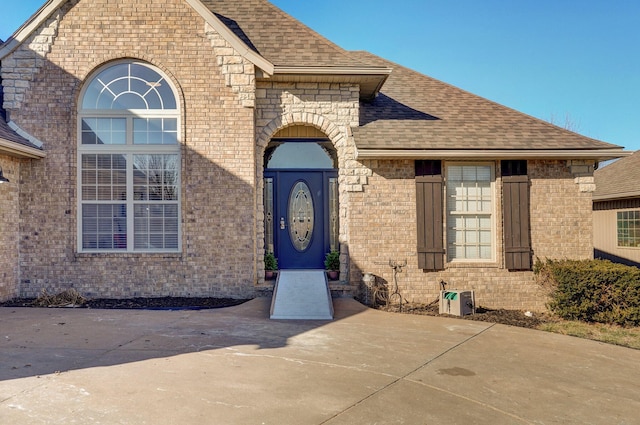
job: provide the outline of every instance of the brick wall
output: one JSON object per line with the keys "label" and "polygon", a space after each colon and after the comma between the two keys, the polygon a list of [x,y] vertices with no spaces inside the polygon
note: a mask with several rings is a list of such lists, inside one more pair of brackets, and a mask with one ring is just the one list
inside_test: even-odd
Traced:
{"label": "brick wall", "polygon": [[[535,283],[533,272],[511,272],[505,269],[502,248],[500,177],[497,173],[496,191],[496,262],[473,265],[448,264],[445,270],[438,272],[424,272],[417,268],[416,243],[416,220],[414,162],[410,160],[370,160],[362,163],[374,171],[362,193],[352,193],[348,218],[351,231],[349,249],[351,256],[350,278],[352,282],[360,282],[364,273],[373,273],[378,281],[393,285],[393,270],[389,265],[390,260],[400,262],[407,261],[407,265],[398,276],[398,283],[401,294],[407,301],[428,302],[437,299],[441,280],[446,282],[448,289],[474,289],[478,305],[494,308],[514,308],[536,310],[544,310],[545,298]],[[534,258],[592,258],[591,232],[591,193],[584,190],[567,161],[529,161],[531,215],[531,235]]]}
{"label": "brick wall", "polygon": [[4,301],[18,295],[19,271],[19,254],[18,247],[20,222],[19,217],[19,181],[20,161],[14,158],[6,156],[0,154],[0,167],[2,167],[3,175],[11,181],[7,183],[0,184],[0,301]]}
{"label": "brick wall", "polygon": [[[19,49],[3,61],[2,73],[7,90],[5,105],[14,121],[23,129],[44,142],[47,158],[22,166],[20,254],[21,258],[21,296],[34,296],[44,289],[55,292],[72,287],[89,296],[116,297],[163,295],[245,297],[253,295],[255,278],[255,151],[252,100],[253,68],[217,40],[213,31],[184,1],[122,0],[69,1],[60,12],[55,14]],[[76,153],[77,139],[76,104],[83,82],[93,70],[109,61],[121,58],[134,58],[149,62],[167,74],[178,89],[182,115],[182,208],[183,252],[179,254],[77,254],[77,214]]]}

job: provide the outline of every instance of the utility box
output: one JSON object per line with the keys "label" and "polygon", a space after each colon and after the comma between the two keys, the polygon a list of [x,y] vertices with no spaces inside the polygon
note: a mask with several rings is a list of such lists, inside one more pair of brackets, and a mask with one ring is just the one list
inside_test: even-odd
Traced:
{"label": "utility box", "polygon": [[474,292],[469,290],[441,290],[440,293],[439,314],[446,314],[458,316],[464,316],[470,314],[475,314],[475,301]]}

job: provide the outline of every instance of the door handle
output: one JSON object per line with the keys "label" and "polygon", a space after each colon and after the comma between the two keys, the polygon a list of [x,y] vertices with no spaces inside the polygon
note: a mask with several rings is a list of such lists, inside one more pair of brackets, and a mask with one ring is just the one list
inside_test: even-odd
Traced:
{"label": "door handle", "polygon": [[285,221],[284,217],[281,217],[280,220],[280,229],[283,230],[284,230],[286,226],[285,225]]}

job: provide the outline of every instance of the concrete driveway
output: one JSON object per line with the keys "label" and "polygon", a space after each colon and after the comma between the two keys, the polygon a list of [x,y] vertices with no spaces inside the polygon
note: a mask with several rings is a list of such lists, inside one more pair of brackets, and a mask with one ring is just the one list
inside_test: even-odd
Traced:
{"label": "concrete driveway", "polygon": [[257,299],[239,306],[219,310],[177,311],[0,308],[0,424],[333,424],[640,424],[640,351],[537,331],[463,320],[387,313],[368,309],[350,299],[334,299],[335,321],[269,321],[269,299]]}

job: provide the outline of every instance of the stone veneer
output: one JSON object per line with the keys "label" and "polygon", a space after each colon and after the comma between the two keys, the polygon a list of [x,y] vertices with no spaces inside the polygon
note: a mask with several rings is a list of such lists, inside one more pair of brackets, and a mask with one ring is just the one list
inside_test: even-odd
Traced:
{"label": "stone veneer", "polygon": [[[359,87],[353,84],[301,83],[258,82],[256,92],[256,131],[257,137],[256,158],[263,158],[265,149],[271,137],[281,129],[295,125],[313,126],[323,132],[332,142],[337,150],[339,173],[338,181],[339,185],[341,262],[341,280],[347,280],[348,259],[349,223],[345,220],[350,202],[349,193],[362,191],[370,171],[364,168],[355,160],[356,149],[351,129],[359,124]],[[262,179],[263,165],[260,159],[256,168],[258,191],[257,214],[258,243],[262,253],[264,252],[264,215],[262,195],[263,184]],[[263,267],[262,263],[259,267],[259,273]]]}
{"label": "stone veneer", "polygon": [[[478,305],[494,308],[515,308],[535,310],[545,310],[545,297],[536,284],[532,271],[514,272],[504,269],[502,234],[501,189],[499,169],[496,165],[496,262],[480,264],[447,264],[444,271],[424,272],[417,268],[414,162],[410,160],[368,160],[363,163],[374,171],[362,193],[352,193],[349,211],[351,269],[350,274],[351,281],[360,282],[364,273],[372,273],[380,281],[393,285],[393,271],[388,261],[408,262],[397,278],[401,294],[406,300],[425,303],[435,300],[439,297],[440,281],[446,282],[448,289],[474,289]],[[583,259],[592,257],[591,195],[575,177],[576,170],[566,161],[529,161],[531,217],[531,238],[534,258],[570,258]]]}

